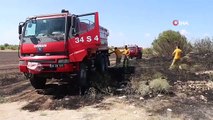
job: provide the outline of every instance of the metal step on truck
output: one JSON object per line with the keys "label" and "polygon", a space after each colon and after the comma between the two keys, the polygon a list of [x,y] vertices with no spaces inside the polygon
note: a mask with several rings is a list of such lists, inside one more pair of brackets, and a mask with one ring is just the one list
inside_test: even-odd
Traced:
{"label": "metal step on truck", "polygon": [[27,18],[25,22],[20,22],[18,31],[19,33],[20,44],[19,49],[19,68],[22,73],[30,80],[32,86],[36,89],[41,89],[45,88],[46,80],[51,78],[64,79],[69,79],[72,74],[76,75],[78,83],[81,89],[85,89],[88,85],[88,71],[92,70],[96,70],[102,73],[106,71],[109,65],[108,46],[108,39],[109,33],[107,29],[99,25],[99,19],[98,12],[91,13],[79,15],[72,14],[66,10],[62,10],[60,14],[40,15]]}

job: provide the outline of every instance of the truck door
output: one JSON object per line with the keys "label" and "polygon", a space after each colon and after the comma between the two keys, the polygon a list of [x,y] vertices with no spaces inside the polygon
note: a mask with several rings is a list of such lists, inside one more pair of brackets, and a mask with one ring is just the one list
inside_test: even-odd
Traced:
{"label": "truck door", "polygon": [[98,17],[98,13],[96,12],[97,13],[92,13],[80,15],[76,15],[72,16],[72,21],[71,30],[72,30],[70,34],[71,37],[70,38],[68,41],[69,49],[69,53],[70,61],[74,62],[78,62],[83,60],[83,59],[87,54],[87,50],[90,49],[97,49],[100,44],[101,44],[100,40],[99,23]]}

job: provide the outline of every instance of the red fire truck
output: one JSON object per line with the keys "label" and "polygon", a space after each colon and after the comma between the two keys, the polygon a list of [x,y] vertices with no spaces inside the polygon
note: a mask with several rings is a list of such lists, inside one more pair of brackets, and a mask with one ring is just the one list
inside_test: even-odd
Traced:
{"label": "red fire truck", "polygon": [[128,46],[129,50],[130,50],[130,54],[129,57],[132,58],[136,57],[137,59],[141,59],[142,57],[142,47],[139,47],[136,45],[132,46]]}
{"label": "red fire truck", "polygon": [[103,27],[99,26],[99,21],[98,12],[80,15],[71,14],[66,10],[62,10],[62,12],[58,14],[43,15],[30,17],[24,22],[19,23],[19,37],[20,41],[19,52],[19,68],[30,81],[32,85],[35,89],[43,89],[45,86],[47,78],[57,78],[61,79],[66,78],[74,74],[78,77],[78,82],[81,88],[85,88],[88,84],[87,76],[88,76],[87,72],[90,70],[96,70],[100,72],[105,72],[109,66],[108,49],[108,43],[107,39],[109,34],[108,30]]}

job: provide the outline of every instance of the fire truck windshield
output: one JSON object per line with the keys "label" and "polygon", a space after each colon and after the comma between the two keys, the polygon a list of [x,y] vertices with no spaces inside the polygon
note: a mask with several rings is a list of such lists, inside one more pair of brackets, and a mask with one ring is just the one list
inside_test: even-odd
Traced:
{"label": "fire truck windshield", "polygon": [[59,41],[64,40],[65,32],[65,19],[64,17],[62,18],[58,18],[40,19],[36,19],[38,20],[33,19],[26,22],[24,31],[23,32],[23,42],[26,43],[34,43],[35,39],[39,39],[42,42],[46,42]]}

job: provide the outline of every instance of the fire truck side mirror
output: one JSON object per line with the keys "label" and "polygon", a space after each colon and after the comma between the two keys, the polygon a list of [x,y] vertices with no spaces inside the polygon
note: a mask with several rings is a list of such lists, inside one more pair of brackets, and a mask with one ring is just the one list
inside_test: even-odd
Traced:
{"label": "fire truck side mirror", "polygon": [[25,23],[24,22],[20,22],[18,28],[18,32],[20,36],[22,33],[22,29]]}
{"label": "fire truck side mirror", "polygon": [[72,24],[72,36],[77,37],[79,36],[79,31],[78,24],[79,20],[75,17],[73,17]]}
{"label": "fire truck side mirror", "polygon": [[19,25],[18,27],[18,31],[19,35],[22,34],[22,25]]}

